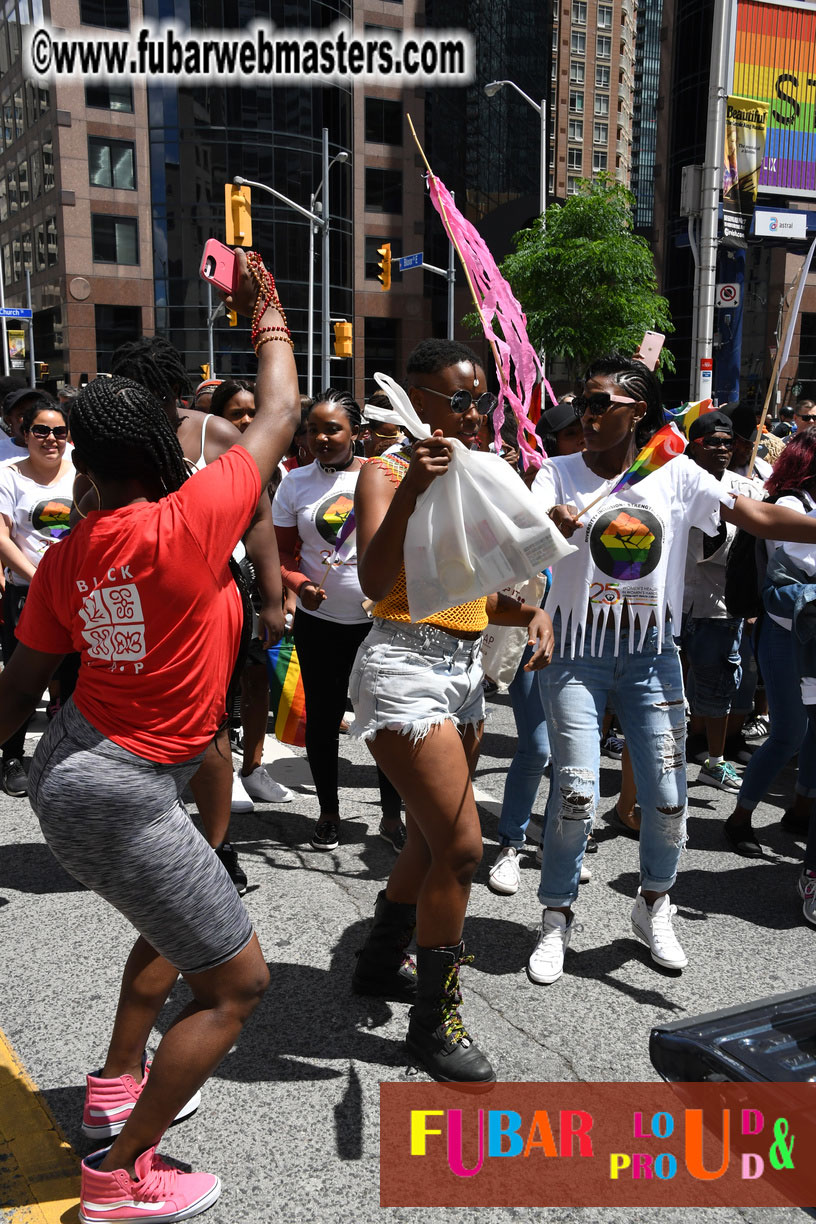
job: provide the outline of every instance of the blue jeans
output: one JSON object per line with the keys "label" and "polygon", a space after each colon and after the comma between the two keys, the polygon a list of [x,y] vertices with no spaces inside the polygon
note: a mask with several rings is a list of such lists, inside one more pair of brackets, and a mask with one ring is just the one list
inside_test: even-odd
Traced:
{"label": "blue jeans", "polygon": [[768,792],[778,775],[795,754],[799,752],[799,769],[796,792],[808,797],[816,797],[816,736],[801,699],[801,690],[792,634],[766,615],[762,622],[759,638],[758,658],[766,690],[770,720],[770,732],[767,740],[754,752],[744,774],[737,804],[752,812]]}
{"label": "blue jeans", "polygon": [[687,695],[692,714],[715,719],[725,717],[732,711],[744,712],[751,709],[751,701],[740,701],[744,680],[741,651],[743,624],[742,619],[722,618],[697,618],[688,614],[683,618],[682,645],[688,662]]}
{"label": "blue jeans", "polygon": [[642,650],[629,654],[629,632],[621,631],[618,656],[614,655],[614,630],[606,631],[602,655],[556,659],[539,674],[553,757],[553,812],[546,826],[539,900],[543,906],[569,906],[578,896],[580,866],[593,821],[600,764],[600,731],[608,700],[613,705],[622,726],[632,761],[642,819],[639,847],[641,889],[664,893],[674,885],[680,853],[686,838],[685,705],[679,656],[668,625],[661,654],[657,652],[657,629],[647,631]]}
{"label": "blue jeans", "polygon": [[525,845],[525,836],[543,773],[550,761],[550,745],[539,683],[540,672],[524,672],[524,666],[531,658],[533,647],[527,646],[514,679],[508,687],[517,731],[517,749],[506,776],[502,807],[498,830],[500,845],[519,849]]}

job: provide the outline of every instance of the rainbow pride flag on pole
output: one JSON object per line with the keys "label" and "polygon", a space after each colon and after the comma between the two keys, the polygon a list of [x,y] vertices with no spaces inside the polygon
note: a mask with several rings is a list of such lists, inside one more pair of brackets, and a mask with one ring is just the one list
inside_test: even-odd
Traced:
{"label": "rainbow pride flag on pole", "polygon": [[703,415],[713,410],[714,406],[711,399],[706,399],[701,401],[685,403],[675,410],[665,409],[666,421],[678,423],[687,437],[692,424]]}
{"label": "rainbow pride flag on pole", "polygon": [[606,496],[610,496],[625,487],[633,485],[654,472],[676,456],[683,453],[686,447],[686,439],[674,423],[670,422],[657,431],[646,445],[641,450],[628,470],[624,472]]}
{"label": "rainbow pride flag on pole", "polygon": [[279,742],[304,747],[306,719],[305,698],[299,661],[294,643],[289,635],[285,635],[278,643],[266,651],[270,694],[270,709],[275,711],[275,735]]}

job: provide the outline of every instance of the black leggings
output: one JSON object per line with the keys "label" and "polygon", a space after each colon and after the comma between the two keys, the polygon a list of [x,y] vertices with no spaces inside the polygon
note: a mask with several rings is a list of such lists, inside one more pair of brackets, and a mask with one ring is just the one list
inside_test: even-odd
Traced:
{"label": "black leggings", "polygon": [[[371,623],[346,624],[329,621],[312,615],[298,608],[294,617],[293,635],[301,670],[306,707],[306,723],[305,742],[307,755],[322,813],[333,815],[339,811],[338,779],[339,726],[345,712],[350,675],[358,649],[370,630]],[[383,816],[394,817],[400,814],[401,800],[393,786],[378,768],[378,778]]]}

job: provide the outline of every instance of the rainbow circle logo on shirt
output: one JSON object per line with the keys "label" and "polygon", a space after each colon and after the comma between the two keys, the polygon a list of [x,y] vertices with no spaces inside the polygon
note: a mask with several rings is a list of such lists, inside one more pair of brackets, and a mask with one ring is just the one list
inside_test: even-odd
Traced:
{"label": "rainbow circle logo on shirt", "polygon": [[339,533],[353,507],[353,495],[346,493],[335,493],[328,497],[316,507],[314,515],[314,525],[320,536],[331,545],[335,544]]}
{"label": "rainbow circle logo on shirt", "polygon": [[618,581],[633,581],[642,579],[658,566],[663,552],[663,527],[655,515],[641,506],[629,507],[619,505],[613,509],[602,512],[591,526],[589,541],[592,558],[600,571]]}
{"label": "rainbow circle logo on shirt", "polygon": [[34,529],[44,536],[49,536],[53,539],[60,539],[69,533],[70,525],[71,500],[60,497],[54,497],[37,504],[31,512],[31,522]]}

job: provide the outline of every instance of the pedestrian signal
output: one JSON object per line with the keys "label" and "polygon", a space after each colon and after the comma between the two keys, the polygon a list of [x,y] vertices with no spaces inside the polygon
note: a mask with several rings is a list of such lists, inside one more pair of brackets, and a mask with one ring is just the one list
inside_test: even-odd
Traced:
{"label": "pedestrian signal", "polygon": [[210,370],[211,368],[209,364],[205,363],[200,365],[203,380],[206,381],[210,380],[211,376]]}
{"label": "pedestrian signal", "polygon": [[226,313],[229,322],[229,326],[233,327],[237,325],[237,315],[236,311],[231,309],[227,308]]}
{"label": "pedestrian signal", "polygon": [[347,321],[339,321],[334,324],[335,336],[335,354],[339,357],[351,357],[353,354],[353,334],[352,323]]}
{"label": "pedestrian signal", "polygon": [[389,290],[391,286],[391,244],[387,242],[380,247],[377,252],[381,257],[378,265],[381,270],[378,274],[378,278],[381,282],[381,287],[383,291]]}

